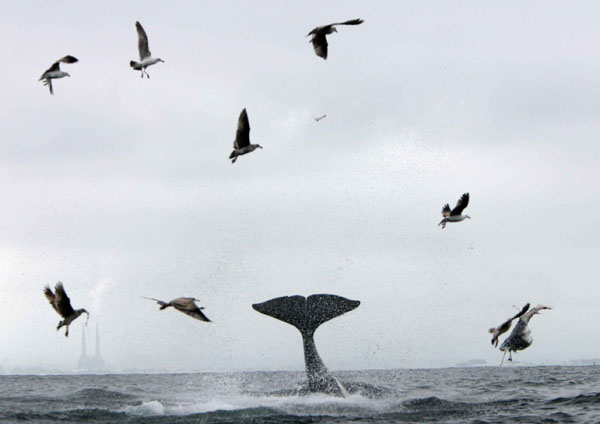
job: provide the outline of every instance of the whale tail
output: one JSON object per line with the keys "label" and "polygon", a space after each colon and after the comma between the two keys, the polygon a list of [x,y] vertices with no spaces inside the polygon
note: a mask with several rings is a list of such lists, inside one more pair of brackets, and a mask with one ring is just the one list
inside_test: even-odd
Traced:
{"label": "whale tail", "polygon": [[340,296],[327,294],[315,294],[306,298],[302,296],[286,296],[272,299],[263,303],[253,304],[252,307],[259,312],[285,322],[294,326],[304,335],[312,336],[317,328],[323,323],[354,309],[360,305],[360,301],[350,300]]}
{"label": "whale tail", "polygon": [[354,309],[360,305],[360,301],[350,300],[336,295],[318,294],[306,298],[302,296],[286,296],[273,299],[265,302],[251,305],[255,310],[259,312],[285,322],[297,328],[301,333],[303,342],[306,371],[308,380],[308,391],[313,392],[322,392],[339,396],[347,396],[348,392],[340,382],[333,376],[329,374],[317,351],[313,337],[316,329],[325,322]]}

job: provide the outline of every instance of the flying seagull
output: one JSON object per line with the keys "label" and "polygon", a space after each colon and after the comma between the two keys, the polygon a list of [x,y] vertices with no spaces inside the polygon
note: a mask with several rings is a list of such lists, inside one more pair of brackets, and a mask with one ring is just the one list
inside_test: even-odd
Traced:
{"label": "flying seagull", "polygon": [[448,222],[458,222],[462,221],[467,218],[471,219],[469,215],[462,215],[463,210],[468,206],[469,200],[469,193],[464,193],[458,201],[454,209],[450,210],[449,204],[444,205],[442,212],[443,218],[438,225],[439,226],[441,225],[443,230]]}
{"label": "flying seagull", "polygon": [[326,35],[332,34],[333,32],[337,32],[336,25],[358,25],[364,22],[362,19],[354,19],[343,22],[335,23],[315,28],[307,34],[307,37],[313,35],[310,41],[313,45],[316,55],[326,60],[328,51],[328,45]]}
{"label": "flying seagull", "polygon": [[536,314],[545,309],[552,309],[542,305],[538,305],[520,317],[516,325],[508,337],[503,342],[499,349],[504,352],[500,366],[503,363],[506,352],[509,352],[509,361],[512,361],[512,352],[515,352],[523,350],[527,348],[532,344],[533,340],[530,334],[530,330],[527,328],[530,319]]}
{"label": "flying seagull", "polygon": [[491,342],[496,348],[498,344],[498,337],[509,330],[512,324],[513,320],[518,318],[528,311],[530,305],[528,302],[522,309],[521,311],[511,318],[507,319],[504,323],[497,327],[489,329],[489,333],[492,333],[493,335]]}
{"label": "flying seagull", "polygon": [[318,122],[327,116],[325,114],[319,117],[314,117],[314,119],[317,123]]}
{"label": "flying seagull", "polygon": [[228,158],[232,160],[232,164],[236,162],[238,156],[240,156],[252,152],[258,148],[263,148],[258,144],[250,144],[249,135],[250,131],[250,127],[247,113],[245,107],[240,114],[238,121],[238,125],[236,133],[236,137],[233,146],[234,149]]}
{"label": "flying seagull", "polygon": [[206,317],[202,311],[205,307],[198,307],[195,303],[195,301],[199,301],[198,299],[186,297],[181,297],[168,302],[169,303],[153,298],[146,297],[142,296],[147,299],[156,301],[160,306],[160,310],[163,310],[167,308],[172,306],[177,310],[186,314],[196,319],[207,322],[211,322],[211,320]]}
{"label": "flying seagull", "polygon": [[142,79],[145,73],[148,79],[150,77],[146,70],[147,67],[157,63],[158,62],[164,62],[164,60],[157,58],[153,58],[149,49],[148,39],[147,35],[145,31],[140,23],[136,21],[136,26],[138,37],[138,46],[140,61],[138,62],[131,60],[129,65],[135,70],[141,70],[141,75]]}
{"label": "flying seagull", "polygon": [[83,313],[87,314],[86,325],[89,318],[89,313],[84,309],[74,310],[71,305],[70,300],[65,291],[62,283],[58,282],[55,287],[55,291],[54,294],[48,285],[44,288],[44,294],[51,305],[58,314],[64,318],[60,321],[57,327],[57,332],[62,326],[66,326],[65,336],[68,337],[69,327],[70,324]]}
{"label": "flying seagull", "polygon": [[52,64],[52,66],[45,71],[40,78],[39,81],[44,80],[43,84],[48,86],[51,95],[53,95],[52,79],[56,79],[65,77],[71,77],[68,73],[60,70],[60,63],[73,63],[78,62],[78,59],[70,55],[66,55]]}

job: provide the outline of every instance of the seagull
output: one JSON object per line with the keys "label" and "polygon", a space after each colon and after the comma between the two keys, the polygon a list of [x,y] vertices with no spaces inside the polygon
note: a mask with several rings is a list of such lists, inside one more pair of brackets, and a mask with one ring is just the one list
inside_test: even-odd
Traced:
{"label": "seagull", "polygon": [[71,77],[68,73],[60,70],[60,63],[73,63],[78,62],[78,59],[70,55],[66,55],[52,64],[52,66],[45,71],[40,78],[39,81],[44,80],[43,84],[49,86],[50,94],[53,95],[52,79],[56,79],[65,77]]}
{"label": "seagull", "polygon": [[54,294],[48,285],[44,288],[44,294],[51,305],[58,314],[64,318],[59,323],[57,327],[57,332],[62,326],[66,326],[65,337],[68,337],[69,327],[70,324],[83,313],[87,314],[86,326],[89,319],[89,313],[84,309],[74,310],[71,305],[70,300],[65,291],[62,282],[58,282],[55,287],[55,291]]}
{"label": "seagull", "polygon": [[138,62],[131,60],[129,65],[135,70],[141,70],[141,75],[142,79],[145,73],[148,79],[150,77],[146,70],[147,67],[160,62],[164,62],[164,60],[157,58],[153,58],[149,49],[148,39],[147,35],[145,31],[140,23],[136,21],[136,26],[138,37],[138,46],[140,61]]}
{"label": "seagull", "polygon": [[538,305],[520,317],[516,325],[508,337],[503,342],[499,349],[504,352],[500,366],[503,363],[506,352],[509,352],[509,361],[512,361],[512,352],[516,352],[527,348],[532,344],[533,340],[527,327],[530,319],[536,314],[545,309],[553,309],[542,305]]}
{"label": "seagull", "polygon": [[250,144],[249,136],[250,128],[248,117],[245,107],[240,114],[238,121],[238,125],[236,133],[236,137],[233,146],[234,149],[228,158],[232,160],[232,164],[236,162],[237,157],[251,152],[259,148],[263,148],[258,144]]}
{"label": "seagull", "polygon": [[469,200],[469,193],[464,193],[458,201],[454,209],[450,210],[449,204],[444,205],[442,212],[443,218],[438,225],[439,226],[441,225],[443,230],[448,222],[458,222],[462,221],[467,218],[472,218],[468,215],[462,215],[462,211],[468,206]]}
{"label": "seagull", "polygon": [[521,311],[511,318],[507,319],[504,323],[497,327],[489,329],[489,333],[492,333],[493,335],[491,342],[496,348],[498,344],[498,337],[502,334],[506,332],[510,329],[513,320],[518,318],[528,311],[530,305],[528,302],[522,309]]}
{"label": "seagull", "polygon": [[211,322],[211,320],[206,317],[202,311],[205,307],[198,307],[195,303],[195,301],[199,301],[198,299],[186,297],[181,297],[173,300],[168,303],[157,299],[141,296],[147,299],[156,301],[160,306],[161,304],[160,310],[163,310],[167,308],[172,306],[177,310],[186,314],[196,319],[206,322]]}
{"label": "seagull", "polygon": [[314,117],[314,119],[317,123],[318,122],[327,116],[325,114],[319,117]]}
{"label": "seagull", "polygon": [[362,19],[354,19],[343,22],[335,23],[315,28],[307,34],[307,37],[312,35],[310,42],[312,42],[316,55],[326,60],[328,51],[328,45],[326,35],[332,34],[333,32],[337,32],[336,25],[358,25],[364,22]]}

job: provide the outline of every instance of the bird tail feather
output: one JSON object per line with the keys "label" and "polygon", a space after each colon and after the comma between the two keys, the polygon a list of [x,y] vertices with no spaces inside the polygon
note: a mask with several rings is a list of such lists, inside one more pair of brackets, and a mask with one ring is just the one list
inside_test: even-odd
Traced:
{"label": "bird tail feather", "polygon": [[132,69],[140,70],[141,68],[141,64],[138,62],[131,60],[130,63],[130,67],[134,68]]}

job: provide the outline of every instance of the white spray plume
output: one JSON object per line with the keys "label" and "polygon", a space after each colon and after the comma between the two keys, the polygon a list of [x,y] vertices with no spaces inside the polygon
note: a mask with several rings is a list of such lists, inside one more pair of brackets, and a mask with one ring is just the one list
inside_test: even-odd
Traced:
{"label": "white spray plume", "polygon": [[90,309],[92,310],[94,314],[98,314],[101,309],[103,299],[106,293],[116,285],[116,280],[112,277],[104,277],[98,281],[90,291],[89,295],[92,300],[92,304]]}

